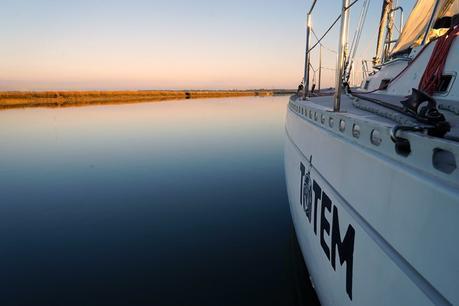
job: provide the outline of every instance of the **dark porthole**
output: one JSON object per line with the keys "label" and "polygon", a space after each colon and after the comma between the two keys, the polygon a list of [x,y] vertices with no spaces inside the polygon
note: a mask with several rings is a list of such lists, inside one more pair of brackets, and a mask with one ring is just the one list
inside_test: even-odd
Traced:
{"label": "dark porthole", "polygon": [[457,167],[456,160],[454,154],[451,152],[443,149],[437,148],[436,147],[433,151],[432,162],[434,168],[438,170],[447,174],[451,174]]}

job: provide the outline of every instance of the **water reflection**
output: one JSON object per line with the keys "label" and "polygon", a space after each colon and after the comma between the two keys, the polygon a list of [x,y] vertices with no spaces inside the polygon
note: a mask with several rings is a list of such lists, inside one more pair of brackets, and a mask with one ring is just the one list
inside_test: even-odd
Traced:
{"label": "water reflection", "polygon": [[316,303],[306,284],[306,274],[302,273],[292,233],[284,180],[282,154],[284,116],[287,97],[190,100],[108,106],[95,106],[74,108],[9,110],[0,112],[0,276],[0,305],[215,305],[285,305],[301,303]]}

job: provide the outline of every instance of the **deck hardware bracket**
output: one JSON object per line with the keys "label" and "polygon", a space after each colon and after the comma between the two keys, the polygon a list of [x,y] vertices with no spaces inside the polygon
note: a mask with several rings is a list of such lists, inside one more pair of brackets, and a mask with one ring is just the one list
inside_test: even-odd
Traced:
{"label": "deck hardware bracket", "polygon": [[400,101],[403,106],[403,110],[419,121],[423,123],[433,125],[428,130],[428,135],[438,137],[443,137],[451,128],[450,124],[446,121],[445,117],[438,109],[436,100],[431,96],[421,91],[414,88],[413,87],[411,95],[406,97],[406,100]]}
{"label": "deck hardware bracket", "polygon": [[408,139],[397,136],[397,132],[401,131],[422,132],[428,130],[432,128],[431,126],[407,126],[395,125],[390,131],[390,135],[391,139],[395,144],[395,149],[398,154],[403,156],[406,157],[411,153],[411,148],[410,143]]}

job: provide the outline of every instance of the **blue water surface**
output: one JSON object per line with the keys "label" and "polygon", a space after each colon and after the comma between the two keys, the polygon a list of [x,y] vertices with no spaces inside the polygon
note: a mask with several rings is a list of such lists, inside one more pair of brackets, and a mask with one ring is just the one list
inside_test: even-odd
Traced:
{"label": "blue water surface", "polygon": [[284,119],[288,97],[282,96],[171,101],[123,105],[7,110],[0,113],[0,305],[316,305],[317,301],[308,281],[292,228],[284,179],[283,164]]}

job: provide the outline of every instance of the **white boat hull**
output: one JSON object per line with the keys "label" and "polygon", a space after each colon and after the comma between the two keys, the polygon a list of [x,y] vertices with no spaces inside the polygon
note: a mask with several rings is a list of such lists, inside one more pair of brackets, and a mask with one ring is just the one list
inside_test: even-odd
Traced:
{"label": "white boat hull", "polygon": [[459,303],[458,283],[459,277],[459,251],[457,234],[459,230],[459,191],[456,187],[441,183],[433,177],[406,166],[397,161],[372,151],[311,122],[289,109],[286,122],[285,169],[291,213],[298,240],[314,286],[322,305],[446,305]]}

